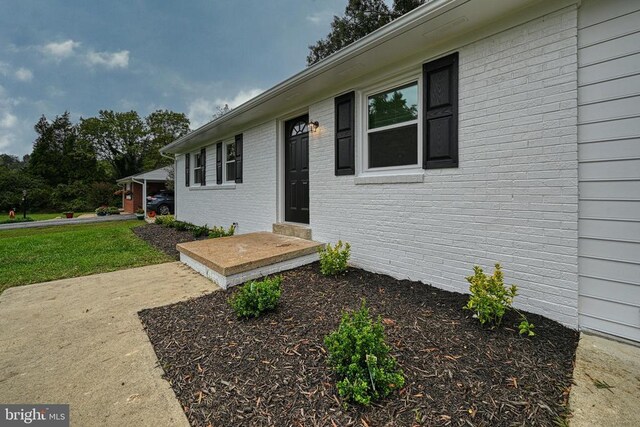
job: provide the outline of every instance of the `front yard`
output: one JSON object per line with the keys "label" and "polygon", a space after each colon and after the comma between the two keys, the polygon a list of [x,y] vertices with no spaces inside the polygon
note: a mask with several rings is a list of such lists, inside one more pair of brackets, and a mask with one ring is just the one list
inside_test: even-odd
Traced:
{"label": "front yard", "polygon": [[[284,272],[282,299],[276,311],[254,320],[238,320],[227,303],[229,292],[217,292],[173,305],[141,311],[140,315],[162,367],[192,426],[226,425],[359,426],[467,425],[475,426],[551,425],[564,423],[578,333],[541,316],[526,314],[536,326],[536,336],[529,338],[518,335],[519,317],[512,312],[506,315],[501,326],[494,329],[483,328],[463,307],[469,296],[445,291],[421,283],[402,280],[351,268],[345,276],[330,278],[321,276],[318,263]],[[381,316],[392,351],[407,379],[403,388],[369,407],[345,406],[338,396],[335,376],[327,365],[327,356],[323,338],[338,325],[342,311],[357,309],[365,297],[372,314]]]}
{"label": "front yard", "polygon": [[170,261],[169,257],[140,240],[132,233],[131,228],[140,225],[140,221],[120,221],[114,222],[59,226],[55,227],[6,230],[0,230],[0,293],[11,287],[65,278],[92,274]]}

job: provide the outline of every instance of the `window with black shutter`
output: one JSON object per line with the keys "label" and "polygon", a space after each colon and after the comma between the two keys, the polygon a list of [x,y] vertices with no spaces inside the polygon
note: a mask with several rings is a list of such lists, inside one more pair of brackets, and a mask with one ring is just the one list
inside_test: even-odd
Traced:
{"label": "window with black shutter", "polygon": [[224,183],[235,182],[236,172],[235,168],[236,166],[236,146],[235,141],[232,141],[224,143],[224,175]]}
{"label": "window with black shutter", "polygon": [[222,149],[223,143],[219,141],[216,145],[216,183],[218,184],[222,184],[223,180],[223,175],[222,171],[223,167]]}
{"label": "window with black shutter", "polygon": [[185,186],[188,187],[190,186],[190,153],[186,153],[185,156]]}
{"label": "window with black shutter", "polygon": [[201,150],[200,154],[201,160],[201,178],[200,182],[202,186],[206,185],[206,149],[204,146]]}
{"label": "window with black shutter", "polygon": [[202,152],[197,152],[195,153],[194,154],[194,166],[193,170],[194,176],[194,184],[198,184],[202,185],[202,163],[203,161]]}
{"label": "window with black shutter", "polygon": [[428,169],[458,167],[458,52],[423,65],[423,102],[424,106],[423,111],[424,120],[423,129],[423,168]]}
{"label": "window with black shutter", "polygon": [[354,117],[355,111],[355,92],[351,92],[335,98],[335,176],[346,175],[355,175],[354,135],[355,131],[354,127],[355,125]]}
{"label": "window with black shutter", "polygon": [[235,183],[243,183],[243,134],[235,135]]}

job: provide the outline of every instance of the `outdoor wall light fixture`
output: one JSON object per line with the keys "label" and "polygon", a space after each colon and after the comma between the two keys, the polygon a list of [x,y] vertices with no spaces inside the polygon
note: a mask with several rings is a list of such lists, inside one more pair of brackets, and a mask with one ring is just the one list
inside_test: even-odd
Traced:
{"label": "outdoor wall light fixture", "polygon": [[319,127],[319,123],[316,119],[316,121],[311,121],[308,123],[310,131],[312,132],[316,132],[316,131]]}

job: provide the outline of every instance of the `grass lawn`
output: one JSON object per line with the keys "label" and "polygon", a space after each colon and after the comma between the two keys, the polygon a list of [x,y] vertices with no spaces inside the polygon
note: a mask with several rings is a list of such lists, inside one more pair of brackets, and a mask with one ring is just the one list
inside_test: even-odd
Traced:
{"label": "grass lawn", "polygon": [[134,235],[130,228],[140,225],[140,221],[119,221],[43,228],[0,230],[0,293],[10,287],[59,279],[86,275],[170,261],[170,257],[155,249]]}

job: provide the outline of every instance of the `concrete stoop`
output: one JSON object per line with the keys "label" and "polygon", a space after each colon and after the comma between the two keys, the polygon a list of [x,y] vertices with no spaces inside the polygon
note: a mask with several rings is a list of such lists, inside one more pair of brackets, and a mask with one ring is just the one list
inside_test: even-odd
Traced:
{"label": "concrete stoop", "polygon": [[272,232],[276,234],[301,238],[301,239],[312,240],[312,235],[311,228],[307,226],[298,224],[284,223],[274,223],[272,226]]}
{"label": "concrete stoop", "polygon": [[318,250],[323,244],[302,238],[266,232],[257,232],[221,238],[202,240],[178,244],[177,249],[180,253],[180,261],[216,283],[224,289],[243,283],[247,281],[294,268],[314,262],[318,260]]}

